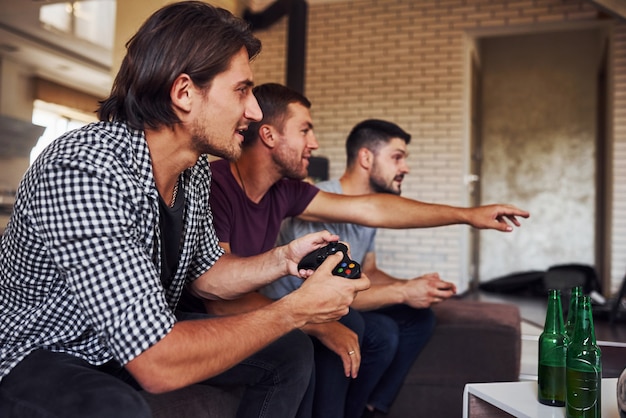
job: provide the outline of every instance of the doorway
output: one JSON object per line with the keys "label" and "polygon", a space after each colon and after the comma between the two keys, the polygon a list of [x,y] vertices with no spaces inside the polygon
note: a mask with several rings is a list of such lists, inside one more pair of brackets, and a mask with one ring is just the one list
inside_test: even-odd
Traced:
{"label": "doorway", "polygon": [[471,204],[510,203],[530,211],[531,218],[522,221],[522,227],[510,234],[472,230],[470,234],[470,257],[473,285],[512,273],[534,270],[545,270],[552,265],[573,262],[596,266],[600,272],[604,260],[598,260],[600,244],[605,242],[603,174],[606,166],[604,122],[603,105],[605,84],[607,31],[602,27],[571,30],[558,30],[539,33],[476,37],[471,69],[470,179],[475,180],[468,189]]}

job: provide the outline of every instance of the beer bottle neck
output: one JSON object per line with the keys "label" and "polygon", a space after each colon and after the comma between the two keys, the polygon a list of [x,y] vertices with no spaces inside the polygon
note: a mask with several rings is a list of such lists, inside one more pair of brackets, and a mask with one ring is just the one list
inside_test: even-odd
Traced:
{"label": "beer bottle neck", "polygon": [[549,289],[549,295],[548,304],[546,318],[544,326],[544,332],[551,333],[564,333],[564,328],[560,295],[560,291],[553,289]]}

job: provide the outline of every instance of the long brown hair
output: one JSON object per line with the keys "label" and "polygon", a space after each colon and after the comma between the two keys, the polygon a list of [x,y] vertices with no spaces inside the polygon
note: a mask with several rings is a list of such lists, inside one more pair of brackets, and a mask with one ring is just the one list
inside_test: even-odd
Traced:
{"label": "long brown hair", "polygon": [[232,57],[245,47],[251,60],[260,52],[261,43],[252,33],[249,25],[226,10],[198,1],[183,1],[165,6],[150,16],[126,45],[127,51],[113,85],[110,97],[100,102],[98,117],[104,121],[126,121],[133,129],[158,128],[164,126],[170,127],[181,122],[171,107],[170,90],[175,79],[185,72],[199,88],[208,88],[214,77],[227,69]]}

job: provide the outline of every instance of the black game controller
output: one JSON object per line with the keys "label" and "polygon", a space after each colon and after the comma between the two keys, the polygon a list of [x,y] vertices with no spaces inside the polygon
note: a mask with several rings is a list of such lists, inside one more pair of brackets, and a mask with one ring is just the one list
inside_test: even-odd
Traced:
{"label": "black game controller", "polygon": [[339,276],[351,279],[359,278],[361,275],[361,268],[359,264],[349,258],[347,254],[348,248],[344,244],[337,242],[331,242],[326,246],[316,250],[303,257],[298,265],[298,269],[315,270],[325,261],[327,257],[334,254],[340,250],[343,254],[343,259],[335,268],[332,272],[333,275]]}

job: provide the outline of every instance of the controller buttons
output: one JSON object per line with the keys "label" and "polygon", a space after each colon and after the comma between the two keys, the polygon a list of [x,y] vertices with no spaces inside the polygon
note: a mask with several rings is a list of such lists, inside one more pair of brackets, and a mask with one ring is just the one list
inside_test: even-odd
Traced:
{"label": "controller buttons", "polygon": [[347,253],[348,248],[343,243],[333,242],[324,247],[314,251],[305,256],[298,264],[298,269],[309,269],[314,270],[325,261],[328,256],[336,253],[341,250],[344,258],[335,268],[332,273],[335,275],[351,278],[356,278],[360,277],[360,267],[358,263],[348,258]]}

